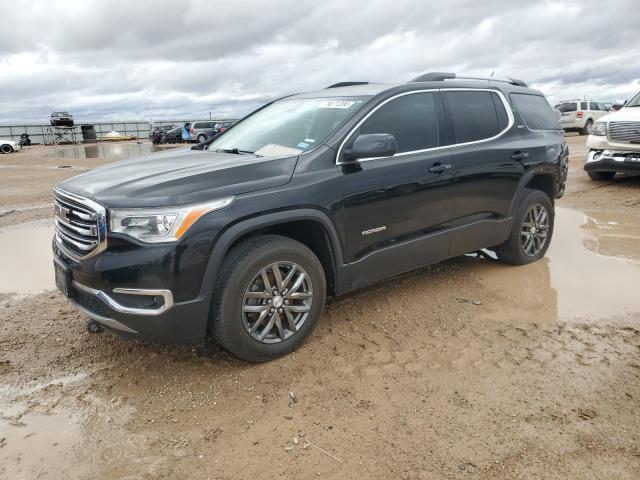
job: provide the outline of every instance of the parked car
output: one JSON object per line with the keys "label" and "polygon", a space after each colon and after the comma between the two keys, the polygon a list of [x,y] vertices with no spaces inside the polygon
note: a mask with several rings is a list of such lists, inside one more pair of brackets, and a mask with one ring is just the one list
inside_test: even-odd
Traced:
{"label": "parked car", "polygon": [[20,143],[9,139],[0,139],[0,153],[6,154],[15,152],[21,148]]}
{"label": "parked car", "polygon": [[150,130],[149,135],[149,139],[153,141],[154,134],[159,131],[166,132],[173,129],[178,127],[177,125],[169,124],[167,125],[159,125],[155,126]]}
{"label": "parked car", "polygon": [[201,143],[212,137],[217,133],[216,126],[218,122],[212,121],[195,121],[190,124],[189,131],[191,140]]}
{"label": "parked car", "polygon": [[601,117],[607,114],[609,110],[603,102],[598,102],[591,100],[571,100],[561,102],[553,108],[561,112],[560,119],[560,123],[565,131],[576,131],[583,135],[587,135],[595,122]]}
{"label": "parked car", "polygon": [[182,135],[183,127],[176,127],[169,130],[164,133],[164,143],[183,143]]}
{"label": "parked car", "polygon": [[53,112],[50,117],[50,123],[52,126],[67,127],[73,127],[74,125],[73,115],[67,112]]}
{"label": "parked car", "polygon": [[601,118],[595,123],[587,140],[588,151],[584,168],[592,180],[611,180],[618,173],[640,173],[640,92],[616,112],[613,112]]}
{"label": "parked car", "polygon": [[455,74],[427,74],[399,85],[348,83],[314,92],[292,95],[266,105],[215,138],[185,150],[175,150],[104,166],[64,182],[55,188],[56,229],[53,245],[57,286],[74,306],[101,324],[127,337],[192,344],[202,342],[208,330],[222,347],[247,361],[266,361],[292,351],[304,341],[323,312],[326,295],[336,296],[438,261],[488,247],[502,262],[520,266],[543,258],[551,240],[554,226],[554,202],[565,190],[568,150],[559,121],[542,93],[517,80],[456,80]]}

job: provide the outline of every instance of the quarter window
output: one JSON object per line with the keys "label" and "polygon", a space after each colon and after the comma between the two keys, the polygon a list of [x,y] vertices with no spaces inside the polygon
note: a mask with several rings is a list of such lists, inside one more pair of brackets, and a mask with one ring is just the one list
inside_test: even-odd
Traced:
{"label": "quarter window", "polygon": [[425,149],[438,146],[438,126],[434,94],[429,92],[404,95],[385,104],[373,113],[360,127],[351,140],[352,142],[358,134],[365,134],[385,133],[394,135],[399,153]]}
{"label": "quarter window", "polygon": [[444,94],[446,98],[448,106],[448,110],[454,128],[455,136],[455,143],[463,143],[490,138],[498,134],[501,130],[500,122],[498,116],[491,92],[483,91],[449,91]]}
{"label": "quarter window", "polygon": [[561,129],[557,115],[550,106],[545,97],[539,95],[519,94],[510,94],[511,100],[516,111],[518,111],[529,128],[536,130],[557,130]]}
{"label": "quarter window", "polygon": [[588,102],[581,102],[581,104],[580,109],[583,110],[588,110]]}

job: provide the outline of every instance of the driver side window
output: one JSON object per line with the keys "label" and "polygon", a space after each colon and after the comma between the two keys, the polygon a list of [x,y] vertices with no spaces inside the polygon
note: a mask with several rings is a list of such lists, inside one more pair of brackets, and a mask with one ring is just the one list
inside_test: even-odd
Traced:
{"label": "driver side window", "polygon": [[438,129],[436,107],[434,94],[429,92],[408,94],[390,101],[382,106],[367,119],[354,134],[348,143],[351,144],[359,134],[392,134],[395,138],[397,146],[397,153],[407,152],[432,148],[438,146]]}

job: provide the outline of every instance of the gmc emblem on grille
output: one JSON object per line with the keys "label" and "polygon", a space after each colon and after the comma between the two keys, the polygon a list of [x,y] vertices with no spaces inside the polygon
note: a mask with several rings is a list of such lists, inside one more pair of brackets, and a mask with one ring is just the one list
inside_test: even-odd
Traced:
{"label": "gmc emblem on grille", "polygon": [[54,208],[55,217],[59,218],[62,220],[68,221],[69,220],[69,216],[70,210],[66,208],[56,204]]}

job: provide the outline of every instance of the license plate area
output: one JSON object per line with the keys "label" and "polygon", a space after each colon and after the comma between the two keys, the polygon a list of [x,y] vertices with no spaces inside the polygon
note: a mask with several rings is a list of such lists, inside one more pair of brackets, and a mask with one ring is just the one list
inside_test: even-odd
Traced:
{"label": "license plate area", "polygon": [[70,270],[64,265],[58,261],[54,261],[54,266],[55,284],[58,289],[62,292],[65,297],[71,297],[73,291],[71,285],[71,277]]}

